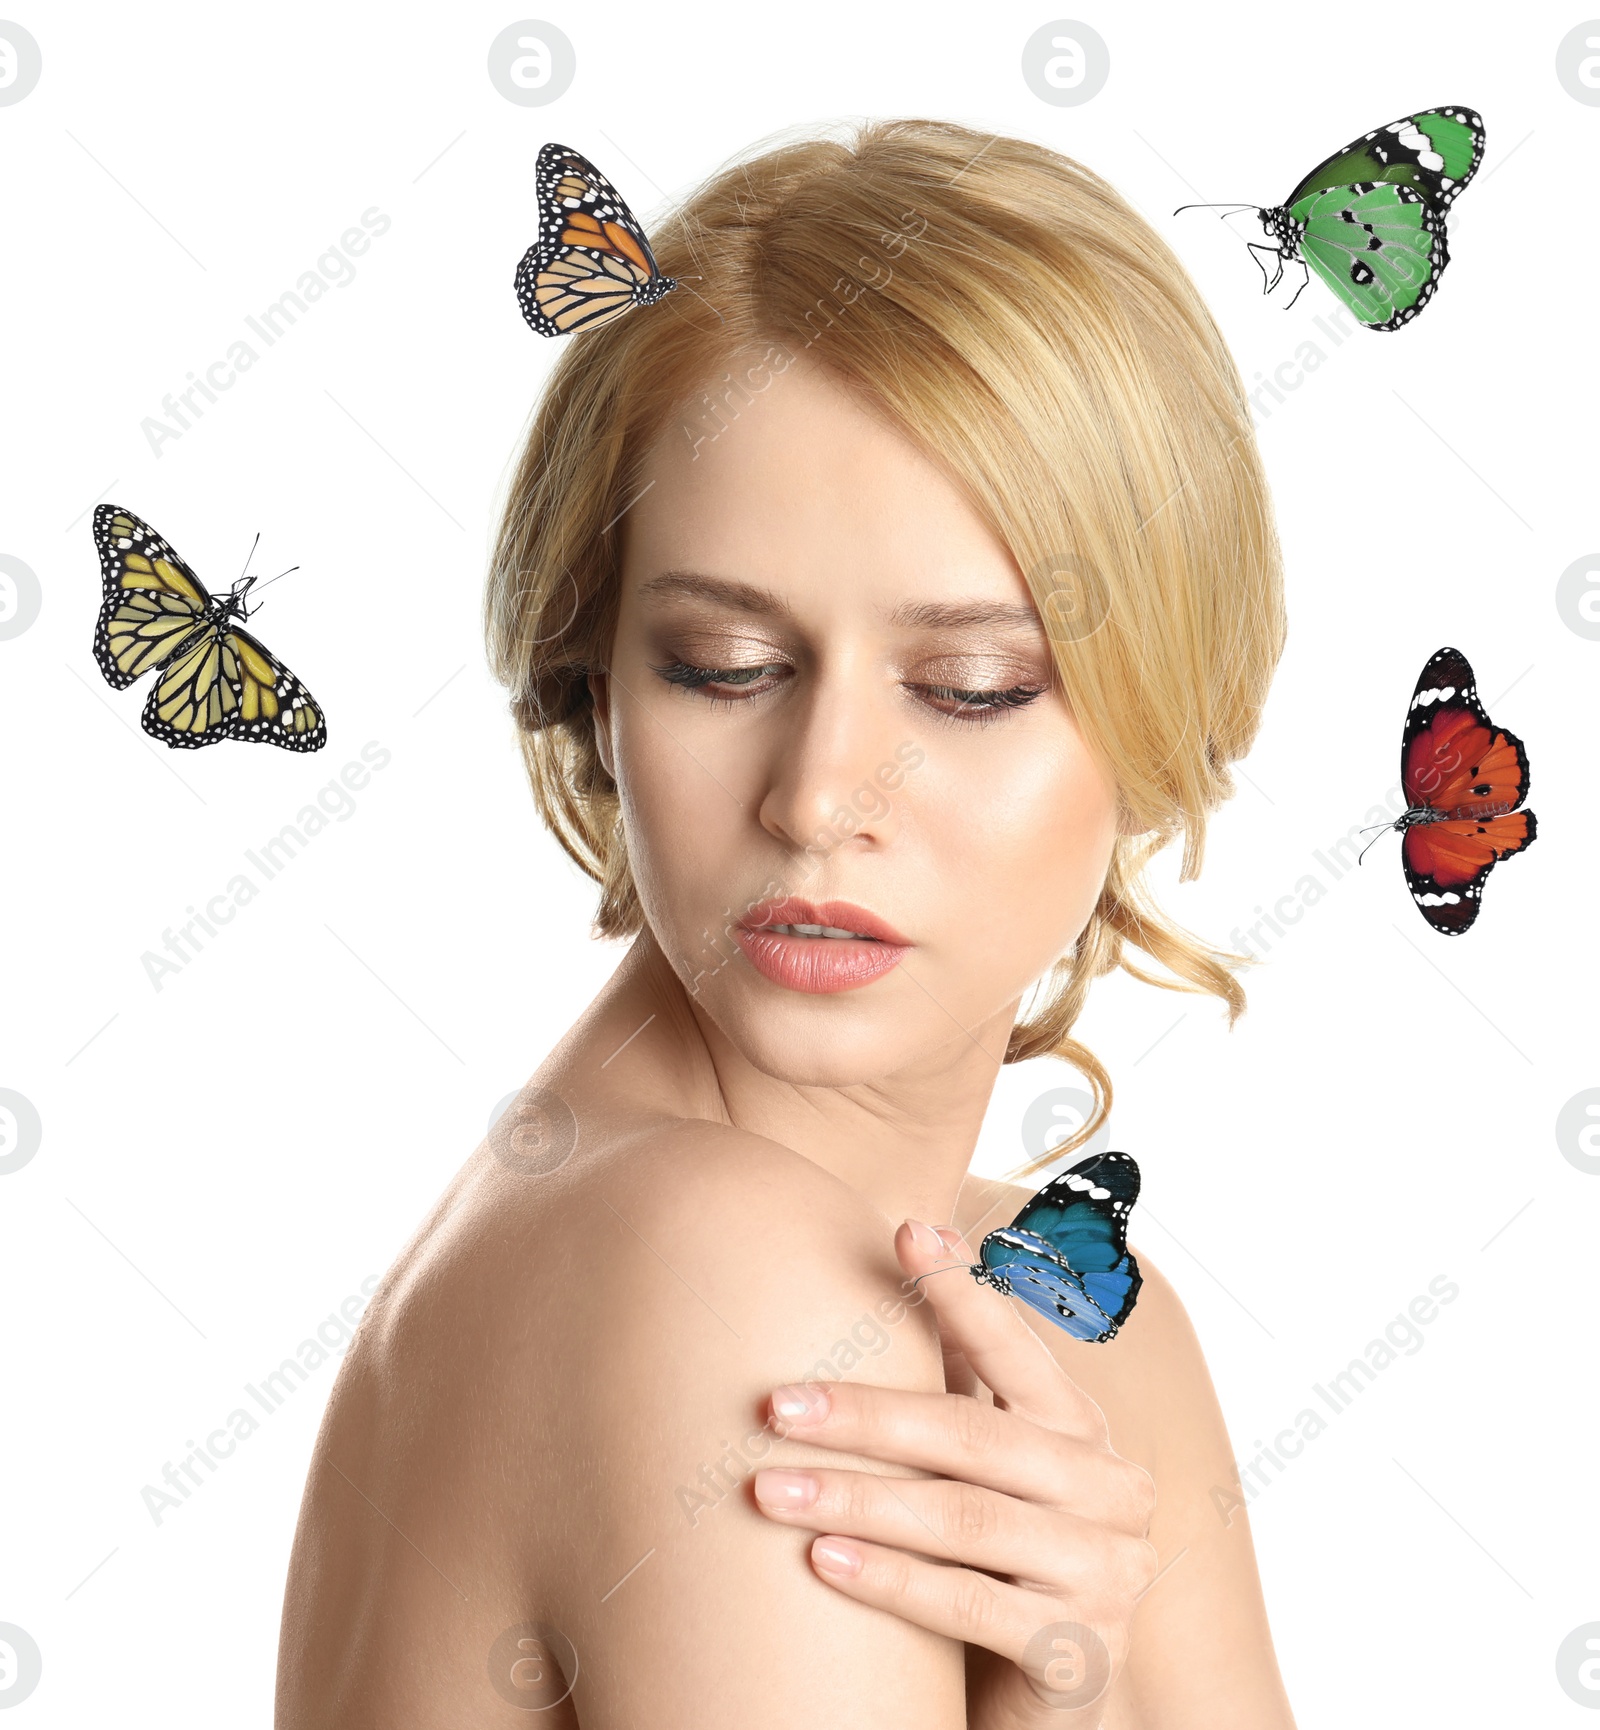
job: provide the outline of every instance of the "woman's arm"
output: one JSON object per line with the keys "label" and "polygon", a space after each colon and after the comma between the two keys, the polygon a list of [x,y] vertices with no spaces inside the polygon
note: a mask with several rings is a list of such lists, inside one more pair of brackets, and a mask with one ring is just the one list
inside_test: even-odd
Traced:
{"label": "woman's arm", "polygon": [[[840,1469],[813,1473],[804,1506],[770,1498],[763,1472],[755,1486],[769,1515],[827,1535],[822,1544],[854,1553],[855,1569],[835,1579],[840,1590],[979,1648],[969,1653],[968,1723],[976,1730],[1147,1730],[1223,1721],[1242,1730],[1293,1730],[1273,1657],[1247,1536],[1218,1539],[1201,1520],[1217,1511],[1198,1488],[1227,1442],[1194,1337],[1165,1282],[1144,1315],[1142,1352],[1100,1347],[1087,1360],[1142,1445],[1152,1434],[1160,1484],[1130,1459],[1101,1408],[1065,1370],[1048,1322],[1036,1332],[1032,1313],[961,1277],[973,1253],[953,1231],[940,1241],[908,1223],[895,1239],[907,1274],[927,1275],[946,1351],[947,1391],[932,1396],[850,1385],[818,1391],[806,1433],[827,1445],[855,1448],[882,1461],[908,1461],[939,1474],[938,1481],[894,1487],[869,1474]],[[1173,1509],[1161,1533],[1165,1555],[1145,1540],[1163,1495]],[[1178,1579],[1180,1589],[1161,1602],[1162,1579]]]}
{"label": "woman's arm", "polygon": [[856,1464],[885,1481],[926,1474],[776,1436],[766,1424],[770,1391],[782,1383],[834,1378],[929,1394],[944,1390],[940,1343],[929,1305],[906,1305],[889,1224],[814,1163],[739,1131],[698,1126],[665,1137],[607,1169],[562,1204],[568,1232],[582,1233],[588,1277],[568,1287],[539,1325],[558,1329],[560,1374],[540,1395],[547,1438],[537,1468],[556,1499],[554,1542],[536,1560],[537,1577],[557,1584],[542,1613],[575,1647],[580,1667],[573,1698],[584,1730],[817,1730],[965,1730],[963,1644],[843,1595],[814,1574],[808,1532],[782,1529],[756,1511],[749,1480],[758,1467]]}
{"label": "woman's arm", "polygon": [[1235,1474],[1234,1451],[1198,1338],[1178,1296],[1166,1279],[1141,1255],[1142,1287],[1134,1312],[1117,1339],[1102,1347],[1075,1343],[1040,1317],[1038,1330],[1060,1363],[1103,1408],[1118,1451],[1148,1469],[1157,1484],[1157,1499],[1149,1535],[1164,1570],[1140,1604],[1125,1689],[1141,1730],[1190,1730],[1197,1724],[1226,1723],[1234,1730],[1293,1730],[1294,1719],[1277,1665],[1249,1524]]}
{"label": "woman's arm", "polygon": [[[826,1534],[812,1550],[813,1563],[826,1567],[833,1552],[839,1590],[982,1650],[969,1655],[967,1721],[972,1730],[1130,1730],[1131,1716],[1114,1708],[1116,1682],[1128,1654],[1135,1613],[1159,1566],[1146,1536],[1155,1495],[1150,1476],[1114,1449],[1102,1411],[1069,1377],[1011,1303],[967,1278],[974,1257],[957,1235],[907,1221],[896,1235],[896,1251],[908,1276],[925,1281],[944,1347],[947,1391],[931,1394],[849,1385],[811,1386],[794,1422],[823,1446],[857,1450],[880,1461],[908,1461],[939,1475],[933,1481],[892,1485],[876,1475],[842,1468],[808,1473],[802,1497],[758,1473],[755,1489],[768,1515]],[[787,1416],[788,1402],[779,1397],[774,1412]]]}
{"label": "woman's arm", "polygon": [[[647,1710],[656,1724],[929,1727],[1031,1730],[1037,1724],[1155,1730],[1217,1719],[1246,1730],[1293,1730],[1271,1649],[1247,1528],[1223,1523],[1211,1491],[1231,1481],[1231,1455],[1202,1356],[1174,1295],[1153,1271],[1125,1333],[1109,1346],[1084,1348],[949,1266],[972,1255],[959,1239],[937,1257],[896,1238],[904,1271],[944,1267],[931,1302],[909,1307],[883,1248],[886,1224],[825,1172],[756,1138],[695,1131],[703,1146],[650,1153],[609,1185],[604,1209],[632,1235],[603,1302],[572,1316],[574,1378],[560,1390],[558,1449],[572,1487],[562,1491],[569,1530],[602,1537],[587,1557],[572,1543],[554,1620],[584,1663],[575,1697],[585,1730],[630,1724]],[[808,1468],[819,1494],[809,1506],[764,1505],[779,1545],[764,1543],[747,1480],[757,1468]],[[769,1417],[771,1387],[805,1380],[836,1390],[814,1426]],[[822,1580],[815,1533],[849,1537],[866,1565],[855,1575]],[[666,1476],[682,1525],[668,1527],[659,1504]]]}

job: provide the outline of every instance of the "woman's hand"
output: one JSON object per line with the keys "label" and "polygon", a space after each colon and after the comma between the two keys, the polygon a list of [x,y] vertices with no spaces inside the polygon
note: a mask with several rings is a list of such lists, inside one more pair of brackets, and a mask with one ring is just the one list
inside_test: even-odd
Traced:
{"label": "woman's hand", "polygon": [[[1155,1493],[1150,1475],[1113,1452],[1102,1412],[1071,1380],[1011,1303],[958,1271],[938,1271],[918,1288],[933,1301],[946,1353],[948,1384],[962,1385],[967,1367],[994,1393],[994,1406],[964,1392],[925,1394],[843,1382],[777,1389],[772,1396],[772,1427],[816,1444],[941,1474],[924,1480],[841,1469],[761,1470],[753,1482],[761,1511],[781,1523],[816,1530],[810,1558],[820,1578],[850,1596],[998,1656],[968,1669],[970,1730],[1087,1730],[1098,1725],[1127,1652],[1134,1608],[1157,1574],[1156,1553],[1146,1539]],[[906,1221],[895,1237],[901,1266],[912,1277],[976,1260],[958,1234]]]}

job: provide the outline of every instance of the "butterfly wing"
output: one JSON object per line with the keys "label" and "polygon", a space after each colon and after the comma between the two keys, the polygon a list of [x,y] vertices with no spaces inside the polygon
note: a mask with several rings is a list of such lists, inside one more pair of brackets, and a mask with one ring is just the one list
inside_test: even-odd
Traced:
{"label": "butterfly wing", "polygon": [[552,142],[540,150],[535,176],[540,228],[539,238],[520,261],[514,284],[525,320],[541,335],[558,336],[600,326],[637,305],[650,304],[675,288],[676,280],[661,275],[645,233],[621,195],[580,153]]}
{"label": "butterfly wing", "polygon": [[1394,330],[1414,318],[1432,297],[1448,259],[1443,213],[1410,186],[1371,182],[1325,188],[1296,199],[1289,214],[1302,228],[1298,242],[1300,254],[1362,323],[1375,330]]}
{"label": "butterfly wing", "polygon": [[141,715],[143,728],[152,736],[175,748],[199,748],[226,739],[271,743],[293,751],[310,752],[326,743],[325,717],[300,680],[254,637],[236,626],[215,624],[163,669]]}
{"label": "butterfly wing", "polygon": [[1409,807],[1434,809],[1450,816],[1478,816],[1516,809],[1526,795],[1530,772],[1521,739],[1493,723],[1479,700],[1474,672],[1462,652],[1446,647],[1432,655],[1420,673],[1410,704],[1402,741],[1401,778]]}
{"label": "butterfly wing", "polygon": [[1482,159],[1485,134],[1480,115],[1461,105],[1448,105],[1407,116],[1363,135],[1310,171],[1285,201],[1289,207],[1315,192],[1362,183],[1387,183],[1414,188],[1432,208],[1443,213],[1472,179]]}
{"label": "butterfly wing", "polygon": [[144,672],[169,660],[200,627],[211,597],[194,572],[161,536],[134,513],[103,503],[93,513],[93,533],[101,564],[104,596],[95,631],[94,656],[105,677],[114,688],[123,689]]}
{"label": "butterfly wing", "polygon": [[1484,884],[1492,868],[1503,858],[1523,850],[1537,836],[1536,820],[1532,812],[1522,811],[1477,822],[1448,820],[1408,827],[1403,841],[1403,863],[1408,886],[1422,915],[1435,930],[1455,935],[1470,928],[1478,914]]}
{"label": "butterfly wing", "polygon": [[311,752],[327,743],[324,713],[299,678],[247,631],[235,627],[225,631],[222,643],[236,655],[240,671],[239,713],[230,736],[243,740],[275,744],[294,751]]}
{"label": "butterfly wing", "polygon": [[1007,1287],[1080,1338],[1108,1339],[1131,1313],[1142,1281],[1136,1261],[1126,1246],[1127,1219],[1139,1193],[1140,1176],[1136,1161],[1130,1155],[1112,1152],[1087,1157],[1051,1182],[1026,1203],[1010,1227],[988,1233],[979,1249],[983,1267],[1004,1271]]}
{"label": "butterfly wing", "polygon": [[1408,885],[1421,913],[1435,929],[1451,935],[1468,929],[1477,917],[1484,883],[1496,862],[1529,846],[1537,833],[1534,814],[1519,809],[1529,788],[1529,764],[1521,739],[1493,723],[1479,701],[1473,669],[1461,652],[1445,647],[1428,659],[1414,691],[1402,740],[1402,784],[1410,811],[1436,811],[1436,819],[1409,823],[1404,830],[1403,861]]}
{"label": "butterfly wing", "polygon": [[1086,1283],[1042,1238],[1031,1232],[1007,1226],[988,1233],[980,1246],[981,1264],[993,1274],[989,1282],[1008,1295],[1015,1295],[1065,1329],[1076,1339],[1098,1344],[1116,1333],[1119,1319],[1115,1321],[1089,1292]]}

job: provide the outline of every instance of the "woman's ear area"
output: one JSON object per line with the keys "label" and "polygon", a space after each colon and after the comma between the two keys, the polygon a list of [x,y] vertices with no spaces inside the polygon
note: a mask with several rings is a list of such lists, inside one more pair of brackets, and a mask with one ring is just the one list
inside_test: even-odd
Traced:
{"label": "woman's ear area", "polygon": [[1149,833],[1149,826],[1141,823],[1135,815],[1126,801],[1119,793],[1117,800],[1117,834],[1119,838],[1132,838]]}
{"label": "woman's ear area", "polygon": [[615,781],[611,742],[609,704],[609,677],[604,669],[588,673],[587,682],[591,700],[596,749],[606,773]]}

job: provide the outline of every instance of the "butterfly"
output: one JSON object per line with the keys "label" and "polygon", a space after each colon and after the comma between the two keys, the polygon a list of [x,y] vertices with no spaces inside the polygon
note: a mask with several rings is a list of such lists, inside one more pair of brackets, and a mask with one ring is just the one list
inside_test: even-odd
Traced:
{"label": "butterfly", "polygon": [[103,503],[94,511],[93,532],[102,568],[103,600],[95,632],[94,655],[109,684],[121,690],[151,668],[159,672],[140,719],[145,732],[174,748],[198,748],[225,739],[265,742],[302,752],[318,750],[326,743],[325,715],[298,678],[255,638],[232,622],[249,616],[245,596],[258,579],[243,576],[226,595],[212,596],[167,541],[134,513]]}
{"label": "butterfly", "polygon": [[1274,244],[1250,243],[1249,249],[1268,278],[1262,254],[1277,261],[1263,292],[1277,288],[1287,263],[1298,262],[1304,274],[1297,298],[1314,270],[1364,325],[1373,330],[1394,330],[1414,319],[1432,297],[1449,258],[1444,214],[1477,172],[1486,138],[1479,114],[1455,104],[1407,116],[1365,134],[1305,175],[1281,206],[1258,209],[1256,213]]}
{"label": "butterfly", "polygon": [[1519,809],[1529,790],[1529,767],[1522,741],[1491,721],[1478,699],[1473,669],[1459,650],[1445,647],[1429,658],[1417,682],[1403,732],[1401,776],[1408,808],[1391,827],[1403,832],[1402,857],[1407,882],[1417,907],[1433,929],[1450,935],[1466,931],[1478,916],[1484,884],[1497,862],[1526,848],[1537,835],[1534,813]]}
{"label": "butterfly", "polygon": [[1085,1158],[1045,1186],[1025,1204],[1010,1226],[989,1231],[979,1246],[979,1262],[968,1267],[976,1281],[1023,1300],[1080,1341],[1099,1343],[1112,1339],[1132,1311],[1142,1282],[1136,1259],[1126,1248],[1127,1219],[1140,1190],[1140,1172],[1132,1155],[1108,1151]]}
{"label": "butterfly", "polygon": [[642,227],[613,185],[577,151],[549,142],[540,150],[535,172],[540,238],[522,257],[514,284],[524,318],[540,335],[558,336],[601,326],[635,306],[650,305],[677,287],[676,279],[661,275]]}

